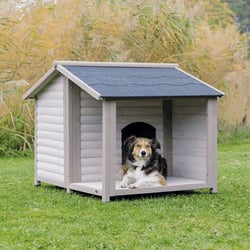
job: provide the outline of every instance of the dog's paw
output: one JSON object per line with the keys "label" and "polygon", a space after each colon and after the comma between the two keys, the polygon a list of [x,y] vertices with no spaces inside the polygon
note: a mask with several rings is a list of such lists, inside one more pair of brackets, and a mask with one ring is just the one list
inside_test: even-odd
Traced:
{"label": "dog's paw", "polygon": [[131,189],[136,189],[138,186],[137,187],[136,183],[132,183],[134,184],[130,184],[129,187]]}
{"label": "dog's paw", "polygon": [[122,188],[128,188],[128,185],[124,183],[121,183],[120,186]]}

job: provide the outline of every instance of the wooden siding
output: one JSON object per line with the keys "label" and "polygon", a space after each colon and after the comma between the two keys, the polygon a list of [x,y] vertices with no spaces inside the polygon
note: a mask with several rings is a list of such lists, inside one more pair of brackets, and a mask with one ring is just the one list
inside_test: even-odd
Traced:
{"label": "wooden siding", "polygon": [[63,115],[63,77],[57,77],[37,96],[36,105],[36,173],[36,179],[60,186],[64,186],[64,138]]}
{"label": "wooden siding", "polygon": [[99,181],[103,180],[102,179],[102,102],[96,100],[84,91],[81,91],[80,111],[81,115],[81,182]]}
{"label": "wooden siding", "polygon": [[161,150],[158,152],[164,152],[163,135],[163,107],[161,99],[156,100],[148,99],[143,100],[117,100],[117,125],[116,132],[117,130],[116,139],[117,137],[116,144],[117,149],[116,154],[116,168],[118,174],[121,164],[121,130],[125,127],[131,123],[138,122],[142,122],[147,123],[155,127],[156,131],[156,137],[159,141],[161,145]]}
{"label": "wooden siding", "polygon": [[[94,99],[85,92],[81,91],[81,182],[102,181],[102,106],[102,102]],[[160,142],[162,147],[161,151],[163,152],[164,145],[163,144],[163,133],[162,100],[147,100],[143,101],[119,100],[117,102],[116,150],[115,155],[115,170],[117,178],[119,178],[119,172],[121,164],[121,130],[130,123],[137,122],[144,122],[156,127],[156,137]]]}
{"label": "wooden siding", "polygon": [[173,101],[173,114],[172,121],[173,133],[172,131],[173,140],[172,144],[173,150],[173,167],[172,171],[173,176],[178,177],[191,178],[198,179],[206,181],[207,177],[207,99],[197,98],[199,99],[178,99]]}
{"label": "wooden siding", "polygon": [[[156,137],[161,143],[161,148],[160,153],[167,153],[172,155],[172,163],[171,176],[196,179],[207,182],[207,177],[208,173],[207,166],[207,152],[208,148],[207,124],[208,120],[207,115],[207,98],[184,98],[182,99],[174,99],[172,102],[172,134],[172,149],[170,153],[166,149],[166,140],[163,126],[167,123],[164,112],[164,103],[162,99],[156,100],[117,100],[116,111],[116,137],[115,170],[118,180],[118,175],[121,163],[121,130],[129,124],[136,122],[144,122],[156,127]],[[82,90],[81,95],[81,182],[102,181],[103,167],[102,130],[102,101],[98,101],[94,99]]]}

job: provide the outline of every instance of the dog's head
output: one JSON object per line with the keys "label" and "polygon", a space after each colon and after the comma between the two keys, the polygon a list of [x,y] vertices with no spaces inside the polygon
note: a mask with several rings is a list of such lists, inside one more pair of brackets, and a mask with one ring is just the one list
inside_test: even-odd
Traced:
{"label": "dog's head", "polygon": [[150,159],[155,150],[160,149],[160,143],[155,139],[151,139],[140,137],[130,136],[125,140],[123,146],[123,150],[126,152],[123,152],[123,157],[126,157],[129,161],[133,163],[137,161],[141,161],[142,160],[146,162]]}

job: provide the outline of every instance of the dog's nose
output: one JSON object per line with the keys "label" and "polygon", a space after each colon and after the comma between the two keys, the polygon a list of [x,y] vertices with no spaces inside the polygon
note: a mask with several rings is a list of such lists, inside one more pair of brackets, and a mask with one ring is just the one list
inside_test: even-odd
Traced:
{"label": "dog's nose", "polygon": [[144,157],[146,156],[146,151],[144,150],[141,151],[141,156]]}

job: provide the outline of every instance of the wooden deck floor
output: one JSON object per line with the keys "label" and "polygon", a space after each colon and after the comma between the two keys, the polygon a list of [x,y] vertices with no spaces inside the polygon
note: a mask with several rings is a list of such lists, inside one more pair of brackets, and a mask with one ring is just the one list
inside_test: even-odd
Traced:
{"label": "wooden deck floor", "polygon": [[[115,196],[129,195],[138,194],[151,193],[166,192],[181,191],[198,189],[203,188],[207,188],[208,186],[206,182],[202,180],[192,179],[188,178],[168,177],[167,180],[167,186],[163,187],[152,187],[133,189],[125,188],[121,188],[120,185],[120,181],[116,181]],[[70,185],[70,189],[73,190],[97,195],[101,196],[102,194],[102,182],[86,182],[84,183],[71,183]]]}

